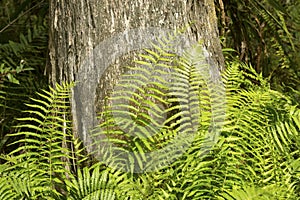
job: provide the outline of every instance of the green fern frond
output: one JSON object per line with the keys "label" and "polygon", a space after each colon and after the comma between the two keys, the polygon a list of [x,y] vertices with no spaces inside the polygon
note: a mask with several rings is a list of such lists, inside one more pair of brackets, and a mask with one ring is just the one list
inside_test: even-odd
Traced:
{"label": "green fern frond", "polygon": [[[225,86],[230,88],[227,91],[227,106],[226,117],[222,133],[217,144],[211,149],[210,153],[203,156],[201,153],[201,146],[204,140],[203,135],[207,134],[207,129],[200,129],[199,131],[204,133],[196,137],[194,143],[185,154],[171,165],[163,169],[158,176],[163,180],[159,188],[163,188],[159,196],[181,199],[207,199],[212,198],[227,199],[231,199],[230,195],[225,196],[224,191],[232,195],[236,194],[235,199],[244,194],[243,199],[250,198],[254,188],[248,188],[245,185],[253,184],[257,195],[265,194],[270,198],[277,197],[283,199],[296,199],[294,194],[297,189],[296,183],[299,183],[297,176],[298,165],[294,158],[299,155],[296,137],[299,130],[296,124],[289,121],[295,114],[290,115],[289,111],[294,114],[296,107],[291,107],[291,101],[280,93],[270,90],[265,82],[259,74],[255,74],[250,67],[244,67],[241,73],[237,72],[242,68],[233,64],[233,69],[227,68],[225,74]],[[275,124],[285,124],[286,133],[283,138],[275,139],[275,133],[280,137],[280,133],[272,131],[273,127],[277,131]],[[259,80],[261,84],[238,84],[240,80],[250,79],[253,80]],[[283,151],[279,150],[277,142],[283,147]],[[271,192],[271,185],[274,189],[275,193]],[[239,188],[238,192],[233,188]]]}
{"label": "green fern frond", "polygon": [[[233,174],[239,172],[244,172],[238,176],[242,179],[231,182],[229,177],[224,180],[224,184],[228,184],[229,188],[242,183],[246,180],[262,187],[269,184],[277,183],[279,181],[282,185],[278,186],[286,189],[289,194],[293,193],[294,182],[290,170],[290,161],[294,159],[290,156],[296,154],[293,149],[295,142],[295,136],[298,130],[293,128],[293,123],[285,122],[287,117],[290,116],[288,112],[291,108],[291,101],[283,95],[269,89],[267,84],[261,84],[259,87],[250,83],[246,88],[236,87],[240,90],[230,90],[227,95],[232,94],[227,98],[228,112],[228,119],[232,123],[228,123],[224,129],[224,137],[220,142],[222,148],[221,151],[228,160],[226,162],[227,166],[225,170],[227,174]],[[252,70],[243,70],[242,81],[250,77],[253,81],[254,77],[247,75]],[[260,84],[266,82],[257,74],[255,80],[260,80]],[[283,152],[284,152],[290,155],[284,155]],[[283,124],[288,127],[282,126]],[[234,91],[234,93],[229,92]]]}
{"label": "green fern frond", "polygon": [[[288,39],[289,43],[292,47],[293,50],[294,48],[294,44],[292,38],[292,36],[288,29],[286,25],[286,22],[283,16],[284,13],[281,11],[284,9],[278,10],[279,3],[278,6],[274,7],[273,12],[271,12],[271,10],[266,8],[266,6],[262,4],[268,4],[272,1],[268,1],[268,3],[262,3],[260,1],[256,0],[254,5],[258,12],[260,12],[261,15],[273,31],[275,31],[275,34],[279,42],[280,41],[284,41],[279,39],[283,39],[282,37],[277,30],[284,32],[286,38],[284,39]],[[279,29],[277,28],[278,26],[279,28]]]}
{"label": "green fern frond", "polygon": [[[216,71],[206,64],[202,47],[198,44],[179,56],[172,51],[172,37],[146,51],[145,55],[141,55],[142,59],[121,78],[106,108],[101,114],[100,123],[93,135],[94,142],[91,147],[95,150],[94,156],[102,160],[95,165],[76,170],[73,165],[80,164],[83,157],[80,141],[74,139],[71,129],[71,121],[69,117],[69,109],[70,85],[66,84],[43,92],[28,105],[27,116],[20,119],[19,132],[10,135],[21,138],[12,144],[18,146],[10,155],[1,157],[6,161],[6,165],[0,165],[0,195],[4,199],[40,198],[57,199],[207,199],[297,199],[300,190],[299,185],[300,164],[299,159],[300,142],[299,138],[300,124],[300,117],[299,105],[281,93],[271,90],[268,81],[255,71],[252,66],[235,62],[226,69],[223,75],[223,83],[214,76]],[[226,99],[224,89],[222,84],[226,86]],[[70,150],[70,146],[74,147],[75,152]],[[139,175],[133,172],[146,172]],[[217,137],[218,130],[222,136]]]}
{"label": "green fern frond", "polygon": [[[20,33],[20,37],[19,42],[11,41],[5,44],[0,44],[0,61],[10,67],[14,69],[18,66],[21,61],[28,67],[37,69],[41,68],[44,64],[45,60],[43,57],[39,56],[43,51],[47,45],[46,46],[47,38],[47,28],[43,25],[38,25],[30,29],[27,30],[27,34]],[[32,57],[27,56],[29,53]]]}
{"label": "green fern frond", "polygon": [[85,167],[85,168],[78,170],[77,176],[71,175],[71,179],[69,182],[67,179],[66,183],[69,193],[68,199],[75,199],[73,200],[82,199],[91,200],[95,199],[108,200],[120,199],[124,199],[125,197],[120,195],[126,190],[126,186],[128,189],[128,183],[126,185],[127,175],[118,171],[111,169],[106,168],[106,169],[102,166],[98,164],[89,168]]}
{"label": "green fern frond", "polygon": [[[222,110],[224,106],[223,98],[219,98],[225,95],[218,86],[220,80],[213,80],[212,73],[207,65],[201,43],[197,44],[180,56],[173,52],[172,47],[176,40],[177,35],[175,34],[166,39],[161,39],[158,44],[154,44],[152,49],[146,49],[147,54],[140,55],[143,60],[136,61],[137,66],[129,68],[129,72],[123,75],[115,88],[112,97],[110,97],[111,104],[101,116],[105,117],[100,119],[102,122],[94,134],[94,145],[104,149],[97,151],[96,155],[108,163],[128,163],[120,167],[132,172],[137,171],[154,170],[153,166],[157,167],[165,165],[165,161],[169,159],[173,160],[184,152],[186,147],[192,142],[200,126],[209,123],[212,117],[209,113],[213,111],[213,115],[219,115],[218,110]],[[213,126],[206,126],[214,131],[222,119],[214,119]],[[178,150],[179,145],[183,150]],[[216,136],[211,136],[211,139]]]}
{"label": "green fern frond", "polygon": [[222,198],[217,198],[219,199],[234,200],[260,200],[281,199],[293,199],[297,197],[294,195],[286,195],[286,191],[282,188],[276,185],[270,185],[263,188],[261,188],[253,186],[246,186],[246,185],[241,188],[237,187],[230,191],[227,191],[222,194]]}
{"label": "green fern frond", "polygon": [[0,101],[0,111],[1,117],[0,138],[1,142],[0,147],[0,151],[4,153],[9,153],[12,149],[6,145],[13,140],[17,140],[17,138],[7,137],[9,133],[15,132],[14,127],[18,122],[14,119],[22,117],[21,111],[25,109],[24,103],[28,103],[30,97],[35,97],[35,92],[40,89],[45,88],[47,80],[44,75],[46,59],[46,55],[48,38],[46,10],[46,2],[44,1],[37,2],[31,1],[17,1],[13,2],[4,0],[0,4],[2,15],[0,19],[0,76],[1,92],[3,95]]}
{"label": "green fern frond", "polygon": [[[145,154],[156,148],[155,142],[152,138],[152,136],[159,134],[165,125],[164,125],[166,114],[165,109],[169,106],[169,102],[167,100],[167,91],[170,84],[167,82],[171,79],[170,74],[172,67],[171,63],[174,61],[177,55],[168,51],[167,51],[175,40],[177,36],[173,36],[173,38],[169,39],[169,43],[165,41],[161,40],[160,43],[165,48],[153,44],[154,50],[146,49],[147,54],[140,56],[145,60],[136,61],[138,67],[129,68],[130,72],[123,75],[119,83],[115,88],[115,92],[111,98],[113,105],[110,112],[105,115],[110,117],[104,120],[104,123],[99,127],[108,132],[108,137],[112,138],[111,142],[117,142],[117,151],[123,151],[125,157],[126,157],[127,151],[132,152],[138,151],[142,157],[137,157],[132,154],[128,159],[136,160],[136,165],[142,169],[146,167],[142,165],[146,160]],[[113,117],[114,122],[109,118]]]}
{"label": "green fern frond", "polygon": [[[74,170],[71,165],[74,161],[78,164],[77,156],[80,155],[80,151],[76,152],[72,152],[69,148],[73,145],[77,151],[80,144],[74,139],[71,130],[72,125],[69,119],[70,106],[69,103],[71,84],[64,84],[61,86],[57,84],[55,89],[51,88],[49,91],[43,90],[43,93],[39,93],[40,99],[31,99],[34,103],[26,105],[31,109],[26,111],[27,117],[19,118],[20,124],[17,126],[18,132],[9,135],[20,139],[10,144],[19,146],[13,151],[12,151],[6,159],[11,166],[5,170],[11,173],[15,173],[15,171],[22,171],[25,177],[32,177],[27,182],[32,182],[33,185],[28,186],[29,189],[34,191],[39,195],[44,195],[44,197],[57,199],[65,189],[64,182],[69,175],[71,170]],[[16,177],[15,184],[24,182],[20,177]],[[20,188],[21,192],[27,188],[19,187],[14,188]],[[34,196],[34,192],[30,192],[30,195]],[[61,190],[56,190],[57,186]]]}

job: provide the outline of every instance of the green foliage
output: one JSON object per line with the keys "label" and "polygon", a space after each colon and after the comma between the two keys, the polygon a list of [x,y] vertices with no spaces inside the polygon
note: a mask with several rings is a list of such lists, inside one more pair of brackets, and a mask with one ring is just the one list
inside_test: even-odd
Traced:
{"label": "green foliage", "polygon": [[299,32],[299,1],[291,1],[265,0],[261,1],[255,0],[237,1],[224,1],[220,0],[217,6],[220,33],[223,40],[222,44],[226,48],[231,48],[237,50],[233,54],[246,63],[251,63],[257,72],[270,79],[271,87],[282,92],[287,92],[291,95],[295,95],[291,88],[299,90],[299,53],[300,42],[298,34]]}
{"label": "green foliage", "polygon": [[[107,108],[104,113],[100,114],[102,122],[93,136],[95,141],[93,145],[102,147],[100,150],[96,148],[96,155],[109,164],[116,165],[124,170],[132,173],[150,171],[156,170],[179,157],[184,152],[194,138],[198,130],[203,127],[208,128],[209,120],[215,120],[213,125],[217,126],[217,120],[208,115],[209,111],[216,113],[222,113],[224,106],[220,100],[225,98],[222,96],[222,88],[218,88],[217,80],[210,80],[210,70],[206,64],[201,45],[197,44],[179,57],[169,49],[174,49],[173,45],[179,40],[176,34],[170,38],[159,41],[159,45],[154,45],[154,50],[146,49],[147,54],[141,55],[142,60],[136,61],[137,65],[135,67],[131,67],[128,73],[124,74],[119,82],[115,87]],[[182,150],[178,150],[178,146],[182,147]]]}
{"label": "green foliage", "polygon": [[19,119],[18,132],[9,135],[20,139],[10,145],[19,147],[3,158],[7,161],[3,168],[0,172],[2,180],[11,183],[1,189],[1,194],[8,193],[12,195],[16,195],[18,199],[29,198],[38,199],[41,197],[47,197],[53,199],[58,199],[63,195],[57,191],[62,192],[66,190],[64,181],[69,177],[71,172],[76,170],[77,165],[81,162],[81,151],[79,148],[80,142],[76,140],[72,134],[69,118],[69,95],[71,85],[64,85],[62,86],[56,85],[56,90],[50,88],[50,91],[43,90],[43,93],[39,93],[40,99],[31,99],[35,104],[27,104],[30,110],[26,111],[27,116]]}
{"label": "green foliage", "polygon": [[35,69],[37,73],[43,74],[44,72],[45,58],[48,40],[47,21],[47,4],[43,1],[20,1],[10,2],[5,0],[1,2],[1,16],[0,20],[1,24],[0,34],[1,38],[0,49],[0,63],[5,63],[6,66],[14,69],[21,64],[25,67],[29,67]]}
{"label": "green foliage", "polygon": [[0,152],[8,152],[13,150],[5,145],[15,139],[6,135],[12,133],[17,122],[14,118],[22,116],[22,112],[25,108],[24,103],[29,103],[29,98],[35,96],[35,92],[39,89],[45,88],[47,80],[44,75],[46,60],[48,38],[47,23],[47,7],[45,1],[34,1],[22,0],[14,1],[4,0],[0,2]]}
{"label": "green foliage", "polygon": [[[240,188],[233,188],[232,191],[227,191],[222,194],[220,199],[233,200],[266,200],[273,199],[276,197],[275,195],[279,193],[284,193],[285,191],[281,188],[276,185],[272,185],[264,188],[261,188],[253,186],[248,186],[246,185]],[[277,199],[287,199],[284,197],[279,197],[277,196]]]}
{"label": "green foliage", "polygon": [[[210,130],[214,112],[218,113],[224,99],[213,92],[220,90],[207,81],[208,67],[199,63],[203,58],[200,46],[180,57],[173,52],[171,42],[177,40],[165,41],[142,56],[136,67],[129,68],[131,72],[122,78],[118,85],[120,93],[115,92],[112,100],[117,106],[107,108],[100,118],[104,132],[95,132],[95,142],[104,135],[108,141],[115,144],[109,153],[107,146],[99,152],[105,164],[99,162],[89,167],[85,163],[87,157],[78,138],[74,138],[70,113],[69,96],[71,85],[62,85],[35,95],[36,90],[44,87],[45,83],[44,70],[47,52],[47,1],[16,0],[16,1],[4,0],[0,2],[0,150],[1,155],[0,172],[0,199],[163,199],[298,199],[300,192],[300,160],[299,151],[300,113],[296,90],[299,90],[299,15],[299,1],[261,1],[253,0],[224,2],[224,11],[220,6],[218,12],[222,27],[220,27],[224,47],[235,48],[237,53],[230,53],[247,63],[252,63],[254,67],[236,61],[227,63],[227,68],[223,73],[223,82],[226,88],[226,115],[223,128],[217,144],[209,151],[202,151],[206,147],[205,138]],[[174,157],[169,165],[165,165],[164,160],[168,158],[162,149],[167,146],[170,153],[192,141],[187,136],[195,131],[191,145]],[[129,173],[122,171],[124,158],[132,165],[125,165],[125,169],[132,172],[145,171],[140,174]],[[134,85],[142,86],[132,92]],[[146,154],[152,152],[157,152],[148,158]],[[218,127],[221,120],[217,120],[214,127]],[[110,152],[123,153],[121,157]],[[285,96],[288,91],[291,97]],[[130,130],[133,126],[139,129]]]}
{"label": "green foliage", "polygon": [[[91,166],[85,166],[84,160],[88,158],[84,153],[81,142],[73,136],[69,100],[72,85],[66,84],[45,90],[37,95],[28,106],[11,136],[19,139],[10,143],[15,148],[9,153],[1,156],[6,162],[0,165],[0,199],[156,199],[289,199],[293,200],[298,198],[300,191],[300,157],[299,153],[300,111],[293,98],[271,89],[270,83],[250,65],[235,61],[227,63],[227,68],[222,74],[222,82],[226,89],[222,94],[222,87],[218,87],[217,80],[210,76],[210,66],[204,65],[201,44],[198,44],[181,56],[176,55],[172,50],[176,36],[162,41],[156,46],[142,55],[136,66],[123,76],[110,99],[114,104],[108,103],[106,110],[99,116],[102,122],[95,131],[94,144],[100,146],[94,154],[100,161]],[[215,136],[213,130],[222,127],[218,140],[207,140],[207,136]],[[217,141],[215,145],[208,149],[210,142]],[[170,156],[172,162],[164,163]],[[226,112],[222,112],[226,103]],[[103,138],[99,144],[98,137]],[[183,146],[187,148],[180,151]],[[163,151],[166,146],[168,151]]]}
{"label": "green foliage", "polygon": [[[269,85],[253,68],[239,63],[231,63],[224,75],[224,82],[227,87],[227,108],[225,125],[220,140],[210,153],[203,156],[201,148],[203,141],[200,133],[196,138],[193,144],[183,156],[171,165],[153,173],[141,174],[135,182],[139,184],[139,194],[132,194],[131,199],[248,199],[290,199],[297,199],[299,192],[298,168],[293,165],[299,162],[299,125],[299,115],[295,115],[295,110],[300,111],[290,103],[290,99],[275,91],[269,89]],[[244,85],[236,83],[244,83],[250,77],[259,82],[253,83],[249,81]],[[208,132],[204,129],[199,131]],[[280,118],[276,116],[285,116]]]}
{"label": "green foliage", "polygon": [[129,182],[126,174],[119,172],[115,170],[111,170],[100,165],[97,164],[90,168],[85,167],[85,168],[79,170],[76,176],[71,175],[71,180],[66,182],[69,192],[68,199],[75,199],[73,200],[82,199],[92,200],[94,199],[109,200],[120,199],[116,197],[121,194],[123,189],[127,187]]}
{"label": "green foliage", "polygon": [[19,74],[19,73],[24,71],[31,70],[31,68],[25,68],[24,70],[24,67],[22,63],[14,70],[13,69],[9,67],[5,67],[5,65],[3,62],[0,67],[0,83],[4,83],[2,82],[7,81],[15,84],[19,84],[19,81],[16,79],[15,74]]}

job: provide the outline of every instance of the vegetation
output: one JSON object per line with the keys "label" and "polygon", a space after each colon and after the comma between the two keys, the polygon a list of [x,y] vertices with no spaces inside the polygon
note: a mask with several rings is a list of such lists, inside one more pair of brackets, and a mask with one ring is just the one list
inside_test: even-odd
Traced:
{"label": "vegetation", "polygon": [[[117,86],[122,89],[120,93],[114,93],[110,100],[120,103],[113,107],[108,105],[104,112],[99,114],[100,123],[93,136],[97,143],[97,137],[107,138],[107,142],[113,142],[115,146],[109,146],[114,153],[106,154],[107,147],[93,152],[87,151],[80,140],[73,135],[69,100],[72,84],[57,85],[48,88],[44,74],[47,46],[47,4],[43,1],[20,1],[15,4],[7,0],[0,2],[2,8],[0,58],[0,111],[1,115],[0,150],[0,199],[191,199],[298,199],[300,195],[300,152],[299,65],[297,53],[299,41],[297,21],[299,14],[299,4],[292,1],[234,1],[224,5],[219,1],[219,16],[226,60],[226,68],[222,73],[221,84],[213,85],[201,73],[209,73],[209,67],[199,63],[203,60],[200,44],[184,54],[179,56],[169,51],[170,43],[165,41],[152,50],[147,50],[130,70],[135,71],[134,75],[125,74]],[[147,156],[149,152],[157,152],[169,145],[176,148],[169,148],[169,154],[178,156],[169,164],[161,163],[167,158],[162,154],[155,155],[157,166]],[[206,151],[207,135],[215,132],[221,126],[220,133],[216,144]],[[138,80],[144,76],[143,84],[134,93],[129,95],[128,86]],[[122,110],[124,96],[129,97],[130,105],[125,114],[114,115]],[[166,72],[171,73],[170,79],[175,78],[174,85],[154,77],[165,76]],[[138,127],[133,134],[118,128],[124,123],[128,127]],[[197,127],[192,142],[183,140],[183,136],[189,136]],[[185,142],[189,144],[187,149],[178,153],[177,145],[185,146]],[[224,118],[215,118],[212,111],[223,114]],[[174,139],[183,142],[173,144]],[[224,93],[226,97],[226,105],[223,100]],[[18,27],[15,32],[12,26]],[[185,96],[190,98],[186,102]],[[101,154],[101,161],[97,160]]]}
{"label": "vegetation", "polygon": [[294,89],[299,91],[299,82],[300,78],[299,69],[299,39],[299,9],[300,5],[298,0],[293,0],[289,1],[285,0],[247,0],[243,1],[236,0],[232,1],[217,1],[219,24],[219,28],[222,39],[223,48],[231,48],[235,50],[231,55],[235,56],[240,60],[248,64],[251,63],[257,72],[262,74],[269,79],[272,88],[290,95],[295,95]]}
{"label": "vegetation", "polygon": [[25,104],[29,102],[30,97],[35,96],[35,92],[40,89],[47,87],[47,79],[44,75],[46,60],[48,34],[47,31],[47,21],[45,17],[47,13],[47,8],[43,1],[27,1],[13,2],[5,0],[0,2],[0,77],[0,149],[0,153],[9,153],[12,149],[6,145],[15,139],[7,137],[7,134],[15,132],[15,128],[13,126],[17,124],[15,118],[22,116],[22,111],[26,109]]}

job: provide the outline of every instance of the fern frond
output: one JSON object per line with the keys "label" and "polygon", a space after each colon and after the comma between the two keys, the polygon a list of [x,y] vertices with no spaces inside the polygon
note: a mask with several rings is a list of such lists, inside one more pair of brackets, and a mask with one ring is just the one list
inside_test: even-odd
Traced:
{"label": "fern frond", "polygon": [[[109,119],[104,119],[104,123],[99,127],[105,131],[98,133],[95,138],[104,133],[109,137],[107,141],[116,143],[116,152],[120,153],[125,156],[124,159],[128,159],[135,160],[135,164],[138,168],[145,169],[144,165],[147,161],[146,154],[156,148],[157,148],[152,136],[159,134],[164,127],[165,118],[167,114],[165,110],[169,105],[167,98],[167,92],[170,86],[169,82],[171,78],[170,73],[172,69],[171,63],[176,59],[177,55],[168,51],[172,45],[172,41],[176,41],[176,35],[169,39],[162,39],[159,45],[153,45],[154,50],[146,49],[147,54],[140,56],[145,60],[136,61],[138,66],[130,68],[129,72],[123,75],[119,83],[115,88],[111,99],[113,106],[109,108],[110,110],[106,115]],[[137,154],[127,155],[127,152],[137,152]]]}
{"label": "fern frond", "polygon": [[[123,75],[115,88],[112,97],[110,98],[111,104],[102,115],[102,123],[95,132],[93,136],[95,141],[94,146],[100,146],[101,150],[96,152],[96,155],[108,163],[115,165],[119,163],[121,168],[127,171],[134,172],[149,170],[154,170],[169,163],[171,159],[174,160],[182,154],[193,140],[201,124],[209,123],[213,117],[212,126],[206,126],[211,130],[210,139],[213,143],[217,136],[216,130],[220,125],[222,118],[217,119],[216,116],[222,116],[222,110],[224,107],[224,99],[225,93],[222,89],[222,85],[221,80],[216,80],[215,75],[206,64],[205,52],[202,51],[202,46],[200,43],[192,47],[181,56],[173,53],[172,46],[176,42],[177,34],[159,40],[158,44],[153,44],[153,49],[146,49],[147,54],[140,55],[143,60],[136,61],[137,66],[129,68],[129,72]],[[214,115],[208,115],[211,111]]]}
{"label": "fern frond", "polygon": [[[29,190],[36,191],[37,194],[49,197],[57,198],[63,194],[59,193],[65,189],[64,180],[69,176],[70,172],[69,170],[72,170],[71,161],[75,160],[76,163],[79,163],[69,148],[72,144],[78,147],[78,142],[74,141],[71,130],[72,125],[70,119],[68,121],[70,109],[69,101],[71,84],[65,84],[61,86],[57,84],[55,89],[52,88],[48,91],[44,90],[43,93],[39,93],[40,98],[31,100],[35,103],[26,105],[31,109],[24,112],[29,116],[18,119],[21,123],[17,126],[18,132],[9,136],[18,137],[18,141],[12,143],[11,145],[17,145],[18,147],[8,155],[16,162],[10,163],[11,159],[6,160],[12,165],[5,170],[11,173],[17,171],[22,171],[26,177],[31,177],[32,184],[40,183],[37,185],[32,185],[28,186]],[[20,185],[23,180],[16,176],[16,184],[20,181]],[[61,191],[57,191],[56,187],[59,187]],[[34,192],[30,192],[30,195],[34,196]],[[15,188],[24,188],[20,186]],[[76,154],[81,152],[73,152]]]}
{"label": "fern frond", "polygon": [[69,192],[68,199],[75,199],[73,200],[82,199],[91,200],[95,199],[108,200],[119,199],[123,199],[125,196],[118,196],[123,193],[121,192],[126,190],[127,185],[126,184],[127,175],[118,171],[111,169],[106,168],[106,169],[102,166],[98,164],[89,168],[85,167],[85,168],[79,170],[76,177],[71,174],[71,180],[66,182]]}
{"label": "fern frond", "polygon": [[259,200],[280,199],[294,199],[297,197],[294,195],[287,195],[285,189],[278,186],[274,184],[275,185],[270,185],[263,188],[261,188],[253,186],[248,186],[246,185],[240,188],[237,187],[230,191],[227,191],[222,194],[222,198],[218,198],[220,199],[233,200],[242,200],[246,199],[253,200]]}
{"label": "fern frond", "polygon": [[[266,195],[270,198],[295,199],[294,193],[300,189],[296,186],[299,181],[297,177],[299,162],[295,161],[299,154],[296,136],[299,131],[297,123],[291,122],[292,116],[295,116],[295,107],[291,105],[291,101],[283,95],[269,89],[266,83],[259,74],[255,74],[250,66],[241,68],[244,69],[241,73],[237,72],[241,70],[240,66],[232,65],[233,69],[227,68],[225,78],[225,86],[230,88],[227,91],[227,100],[226,119],[218,143],[212,147],[210,153],[203,155],[201,149],[204,140],[203,136],[207,129],[200,129],[192,145],[182,157],[158,173],[162,181],[159,187],[162,188],[158,196],[183,199],[207,199],[211,198],[226,199],[234,199],[239,198],[242,194],[242,199],[249,198],[253,195]],[[244,79],[259,80],[259,82],[244,84]],[[278,126],[285,130],[285,134],[279,134]],[[270,192],[273,188],[275,192]],[[248,188],[249,185],[254,187]],[[280,133],[284,133],[283,129]]]}

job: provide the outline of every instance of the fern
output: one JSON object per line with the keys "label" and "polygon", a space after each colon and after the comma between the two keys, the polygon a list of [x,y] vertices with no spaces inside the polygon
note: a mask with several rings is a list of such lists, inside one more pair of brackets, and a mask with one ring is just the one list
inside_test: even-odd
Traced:
{"label": "fern", "polygon": [[119,170],[107,168],[103,165],[98,163],[90,167],[84,167],[83,169],[79,170],[76,176],[71,175],[71,180],[66,182],[69,191],[68,195],[68,199],[75,199],[73,200],[82,199],[90,200],[97,199],[105,200],[122,199],[126,199],[126,191],[132,190],[132,184],[129,177],[126,173],[120,172]]}
{"label": "fern", "polygon": [[[80,154],[80,149],[75,150],[78,145],[71,132],[71,122],[68,118],[69,114],[69,94],[71,85],[56,85],[56,90],[50,88],[50,91],[43,90],[43,93],[39,93],[40,99],[31,99],[35,103],[26,105],[32,110],[25,111],[27,117],[17,119],[21,122],[17,127],[19,132],[9,135],[20,139],[10,145],[19,146],[7,156],[9,157],[4,157],[11,166],[8,166],[3,173],[14,174],[10,179],[12,183],[11,193],[16,193],[30,197],[36,195],[54,199],[59,198],[66,190],[64,181],[70,176],[70,172],[75,170],[71,164],[73,160],[78,163],[76,160]],[[75,147],[74,153],[79,155],[74,155],[69,149],[72,145]],[[30,183],[31,185],[17,186],[21,183]],[[22,176],[16,176],[16,171],[21,172]]]}
{"label": "fern", "polygon": [[[297,177],[298,162],[294,159],[299,157],[297,138],[299,128],[296,123],[290,121],[294,115],[289,110],[294,112],[295,108],[285,96],[269,89],[266,81],[249,66],[239,65],[236,64],[226,70],[224,78],[224,82],[229,84],[227,92],[227,106],[225,126],[217,146],[212,149],[210,153],[203,156],[201,148],[203,141],[203,134],[198,135],[192,145],[185,154],[171,165],[162,169],[155,173],[157,184],[152,187],[148,188],[152,192],[148,199],[209,199],[213,198],[228,199],[237,199],[243,195],[242,199],[249,198],[251,199],[251,195],[258,195],[261,197],[285,199],[296,199],[297,184],[299,184],[299,180]],[[284,127],[286,133],[284,137],[280,137],[280,131],[273,123],[283,123],[288,127]],[[252,83],[244,84],[232,84],[233,80],[239,81],[249,78],[256,80]],[[283,115],[286,117],[276,118],[273,117],[277,115]],[[199,132],[207,132],[207,129],[200,129]],[[285,146],[281,151],[279,145]],[[260,80],[259,85],[257,80]]]}
{"label": "fern", "polygon": [[[124,74],[115,89],[111,99],[112,105],[108,106],[105,112],[101,114],[103,122],[93,136],[95,141],[94,145],[102,148],[97,156],[102,160],[113,165],[117,165],[125,171],[136,172],[151,171],[170,163],[184,153],[192,141],[200,126],[201,121],[206,121],[209,125],[210,116],[206,115],[204,110],[218,112],[217,109],[222,109],[222,105],[211,109],[211,104],[217,105],[217,100],[222,94],[221,90],[214,85],[218,85],[217,80],[210,81],[210,72],[205,63],[205,59],[201,44],[196,45],[180,56],[172,52],[172,44],[176,44],[178,36],[174,35],[159,41],[159,44],[154,44],[152,50],[146,50],[147,54],[140,55],[143,60],[136,61],[137,66],[130,68],[130,73]],[[200,87],[205,87],[208,91],[201,94]],[[213,131],[217,127],[210,127]],[[101,143],[97,143],[100,139],[96,138],[101,138]],[[213,141],[213,137],[208,139]],[[200,107],[203,109],[201,114]],[[216,115],[220,113],[213,113]]]}
{"label": "fern", "polygon": [[[10,41],[5,44],[0,44],[0,61],[10,67],[14,69],[18,66],[21,61],[27,66],[37,69],[41,68],[45,64],[45,59],[42,55],[43,51],[46,47],[47,39],[47,28],[43,25],[37,25],[32,28],[27,30],[27,34],[20,33],[20,37],[19,42]],[[29,58],[28,54],[35,55],[30,57]]]}
{"label": "fern", "polygon": [[[250,196],[254,188],[261,188],[255,195],[265,195],[280,198],[294,199],[299,181],[297,177],[298,163],[295,159],[299,157],[297,135],[299,131],[299,127],[290,113],[295,107],[290,99],[278,92],[271,90],[268,81],[251,66],[237,62],[230,63],[223,74],[223,80],[226,90],[226,114],[223,109],[225,105],[221,85],[213,84],[206,79],[211,72],[203,63],[202,52],[196,47],[178,58],[175,54],[166,53],[166,44],[151,50],[147,50],[148,54],[141,56],[147,60],[137,61],[141,65],[134,68],[118,83],[115,95],[111,98],[115,107],[108,106],[105,112],[101,114],[103,122],[94,135],[95,143],[104,149],[95,156],[100,156],[110,166],[119,167],[123,170],[133,172],[148,171],[147,167],[155,163],[159,163],[153,172],[133,176],[132,188],[138,192],[127,189],[123,192],[131,199],[192,199],[229,198],[226,194]],[[212,130],[220,127],[224,125],[217,145],[212,146],[206,135],[212,136]],[[169,70],[171,75],[168,80],[156,79],[149,86],[145,84],[158,76],[165,76],[164,70]],[[176,157],[170,163],[160,161],[166,159],[165,155],[171,156],[175,151],[180,152],[180,156]],[[183,140],[167,150],[169,154],[160,150],[179,138]],[[182,152],[177,150],[191,141],[189,148]],[[180,134],[186,137],[195,131],[192,140],[185,140]],[[157,151],[155,157],[148,158],[146,154],[152,151]],[[276,192],[272,194],[268,193],[266,188],[273,188]],[[210,151],[205,152],[205,147],[213,147]],[[99,135],[103,143],[96,143]],[[160,116],[166,116],[162,122]],[[134,129],[138,123],[140,129]],[[195,68],[198,61],[200,68]],[[130,131],[137,134],[130,135]],[[214,116],[227,116],[219,118]],[[169,81],[174,84],[168,85]]]}
{"label": "fern", "polygon": [[38,94],[39,98],[35,98],[25,113],[27,116],[19,119],[18,132],[10,135],[20,139],[11,145],[18,147],[8,155],[1,156],[7,162],[0,166],[0,197],[6,199],[160,199],[297,199],[299,195],[299,176],[300,172],[299,147],[300,116],[299,105],[292,99],[279,92],[272,90],[268,81],[250,65],[237,62],[230,63],[222,75],[222,80],[216,78],[214,69],[206,65],[201,43],[196,45],[180,56],[171,51],[177,36],[172,34],[170,38],[164,39],[143,54],[135,67],[131,67],[129,71],[121,78],[100,118],[101,123],[93,133],[94,144],[91,149],[95,150],[93,155],[101,160],[90,167],[82,166],[84,156],[80,141],[72,135],[72,123],[69,117],[69,107],[70,85],[66,84]]}
{"label": "fern", "polygon": [[256,71],[260,73],[265,77],[269,77],[272,88],[282,92],[288,92],[292,97],[294,94],[290,88],[296,89],[299,81],[299,69],[297,52],[299,51],[299,38],[297,34],[299,27],[297,10],[299,6],[295,1],[277,1],[265,0],[261,1],[255,0],[247,0],[245,1],[231,1],[230,3],[226,1],[219,1],[219,5],[217,9],[220,21],[220,28],[223,40],[223,46],[227,49],[232,48],[237,51],[231,51],[231,55],[237,57],[242,61],[246,63],[251,63]]}
{"label": "fern", "polygon": [[7,144],[18,138],[7,137],[7,135],[15,131],[14,127],[17,123],[15,118],[23,116],[21,111],[25,109],[24,103],[28,103],[30,97],[35,97],[35,92],[46,87],[46,78],[44,75],[44,68],[46,60],[46,56],[48,38],[47,23],[47,19],[46,15],[47,11],[45,1],[41,1],[37,2],[33,1],[15,1],[13,2],[5,0],[0,2],[1,11],[0,26],[0,82],[1,86],[0,112],[1,116],[0,131],[0,152],[9,153],[12,149],[11,147],[7,147]]}
{"label": "fern", "polygon": [[[284,188],[281,188],[276,185],[272,185],[262,188],[257,187],[253,186],[246,186],[246,185],[241,188],[235,188],[231,191],[224,192],[221,196],[223,197],[218,199],[235,200],[246,200],[244,199],[251,200],[267,200],[276,198],[278,199],[282,199],[285,197],[281,195],[287,191],[284,191]],[[286,200],[287,199],[291,198],[291,196],[285,196]]]}
{"label": "fern", "polygon": [[[230,187],[234,185],[238,185],[246,180],[254,183],[260,187],[278,182],[282,184],[280,187],[285,187],[289,194],[293,193],[293,183],[289,170],[290,166],[290,162],[293,158],[288,158],[278,149],[278,145],[286,144],[284,152],[288,154],[293,154],[294,150],[287,148],[296,142],[291,140],[299,130],[294,129],[295,133],[291,132],[287,137],[282,140],[277,140],[278,134],[274,129],[276,127],[273,123],[278,120],[273,116],[284,114],[285,117],[290,116],[288,112],[292,107],[289,100],[280,93],[270,90],[268,84],[262,80],[258,86],[257,83],[249,85],[246,89],[240,88],[238,93],[233,93],[229,92],[227,101],[229,118],[230,122],[224,131],[224,137],[221,141],[222,149],[226,150],[224,156],[230,158],[227,162],[226,173],[231,174],[237,173],[237,170],[244,173],[238,176],[241,181],[235,181],[231,183],[229,176],[224,183]],[[254,74],[257,78],[257,80],[262,79],[259,74]],[[284,123],[290,127],[291,123]],[[249,71],[246,75],[249,78]],[[230,131],[225,131],[228,127]],[[283,118],[279,119],[282,123]],[[284,109],[280,108],[284,106]]]}

